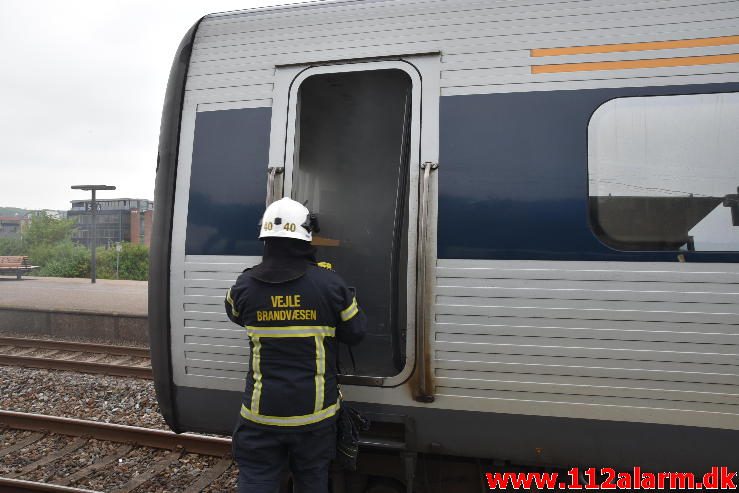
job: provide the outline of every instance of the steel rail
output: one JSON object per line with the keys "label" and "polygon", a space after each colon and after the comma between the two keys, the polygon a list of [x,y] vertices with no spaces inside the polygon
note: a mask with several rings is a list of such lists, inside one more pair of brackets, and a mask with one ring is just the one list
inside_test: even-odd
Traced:
{"label": "steel rail", "polygon": [[0,410],[0,424],[10,428],[34,431],[41,431],[72,436],[90,437],[101,440],[123,443],[135,443],[136,445],[154,448],[172,450],[179,448],[195,454],[223,457],[231,452],[231,438],[212,437],[187,433],[177,434],[170,431],[77,419],[11,411],[5,410]]}
{"label": "steel rail", "polygon": [[82,489],[51,484],[15,479],[6,478],[0,477],[0,491],[7,493],[49,492],[50,493],[99,493],[93,490]]}
{"label": "steel rail", "polygon": [[103,353],[113,355],[130,356],[134,357],[149,358],[150,354],[149,349],[130,346],[119,346],[89,343],[47,340],[41,339],[10,337],[0,337],[0,345],[6,345],[20,347],[32,347],[34,348],[78,352]]}
{"label": "steel rail", "polygon": [[8,355],[0,354],[0,365],[27,367],[32,368],[53,369],[87,373],[147,379],[153,379],[152,369],[149,367],[120,365],[104,363],[77,361],[60,359],[37,357]]}

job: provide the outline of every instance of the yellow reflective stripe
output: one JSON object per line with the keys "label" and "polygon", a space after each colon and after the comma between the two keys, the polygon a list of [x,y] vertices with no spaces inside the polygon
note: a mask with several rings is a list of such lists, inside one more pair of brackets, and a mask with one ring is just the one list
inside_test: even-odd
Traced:
{"label": "yellow reflective stripe", "polygon": [[346,322],[347,321],[354,317],[358,312],[359,311],[359,307],[357,306],[355,306],[352,311],[348,313],[343,317],[342,316],[342,321]]}
{"label": "yellow reflective stripe", "polygon": [[262,376],[260,368],[261,354],[261,342],[258,336],[252,338],[254,348],[253,353],[252,368],[254,379],[254,385],[251,402],[251,408],[254,413],[259,413],[259,407],[262,388]]}
{"label": "yellow reflective stripe", "polygon": [[315,336],[316,352],[316,365],[315,386],[316,392],[315,399],[314,414],[322,410],[324,401],[325,376],[325,349],[323,341],[325,337],[317,335]]}
{"label": "yellow reflective stripe", "polygon": [[226,298],[227,302],[231,305],[231,311],[233,316],[238,317],[241,313],[237,311],[235,307],[234,302],[231,296],[231,290],[229,287]]}
{"label": "yellow reflective stripe", "polygon": [[341,320],[345,322],[349,320],[355,316],[359,310],[356,298],[353,298],[353,300],[349,307],[341,311]]}
{"label": "yellow reflective stripe", "polygon": [[[276,333],[262,334],[260,333],[256,336],[263,338],[310,338],[315,337],[315,333]],[[249,335],[254,335],[253,333]]]}
{"label": "yellow reflective stripe", "polygon": [[307,329],[330,329],[334,330],[334,327],[326,326],[314,326],[306,325],[302,326],[246,326],[247,329],[251,329],[269,331],[277,330],[284,331],[299,331]]}
{"label": "yellow reflective stripe", "polygon": [[249,409],[244,405],[241,406],[241,416],[246,419],[257,423],[269,425],[282,426],[300,426],[315,423],[335,415],[340,408],[340,400],[335,403],[320,411],[305,415],[297,416],[274,416],[262,415]]}
{"label": "yellow reflective stripe", "polygon": [[247,332],[249,336],[271,337],[305,337],[324,336],[335,337],[335,327],[325,326],[292,326],[270,327],[266,327],[246,326]]}

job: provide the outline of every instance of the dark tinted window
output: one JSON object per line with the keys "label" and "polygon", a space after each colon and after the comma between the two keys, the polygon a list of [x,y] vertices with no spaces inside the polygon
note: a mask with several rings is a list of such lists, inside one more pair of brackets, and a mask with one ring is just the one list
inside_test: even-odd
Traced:
{"label": "dark tinted window", "polygon": [[258,240],[258,223],[264,210],[266,194],[266,177],[268,157],[271,113],[271,108],[250,108],[197,113],[190,184],[186,246],[186,255],[262,255],[262,242]]}

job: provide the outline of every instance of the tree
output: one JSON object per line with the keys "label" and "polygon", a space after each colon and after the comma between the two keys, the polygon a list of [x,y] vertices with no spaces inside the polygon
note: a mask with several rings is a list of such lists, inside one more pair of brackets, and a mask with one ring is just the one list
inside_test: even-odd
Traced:
{"label": "tree", "polygon": [[24,255],[24,250],[21,238],[10,237],[8,238],[0,238],[0,256],[15,256]]}
{"label": "tree", "polygon": [[83,278],[90,276],[90,251],[83,246],[77,245],[70,240],[64,240],[56,244],[52,245],[41,244],[35,247],[32,251],[32,258],[35,263],[42,267],[35,273],[40,276],[56,277]]}
{"label": "tree", "polygon": [[[0,239],[0,255],[28,255],[32,264],[40,267],[32,275],[58,277],[90,277],[90,250],[83,246],[76,244],[71,240],[76,224],[76,220],[61,220],[43,214],[33,217],[30,225],[24,229],[22,240],[14,238]],[[148,248],[143,245],[123,243],[118,266],[118,279],[148,280]],[[106,249],[100,246],[97,250],[97,275],[102,279],[116,279],[116,249]]]}
{"label": "tree", "polygon": [[27,215],[31,211],[26,209],[11,207],[0,206],[0,216],[13,217],[23,217]]}
{"label": "tree", "polygon": [[[135,244],[124,242],[119,256],[118,275],[118,279],[139,280],[148,280],[148,249],[145,245]],[[116,261],[117,253],[115,248],[105,249],[101,247],[97,251],[97,275],[102,279],[116,279]]]}
{"label": "tree", "polygon": [[[23,230],[23,249],[30,258],[31,263],[40,267],[36,274],[42,276],[67,277],[84,277],[89,275],[89,268],[83,268],[84,252],[84,247],[75,245],[70,239],[77,223],[73,220],[56,219],[43,213],[33,217],[29,226]],[[89,259],[89,252],[86,257]]]}
{"label": "tree", "polygon": [[5,239],[0,242],[0,255],[25,255],[29,256],[30,263],[39,267],[32,275],[59,277],[88,277],[90,272],[90,252],[85,247],[74,244],[71,239],[76,224],[75,220],[63,220],[54,218],[45,214],[41,214],[32,217],[31,223],[22,230],[22,238]]}
{"label": "tree", "polygon": [[76,226],[76,220],[71,220],[57,219],[45,214],[41,214],[33,217],[30,224],[23,232],[23,242],[29,252],[38,246],[43,245],[50,246],[67,240],[71,240],[72,234]]}

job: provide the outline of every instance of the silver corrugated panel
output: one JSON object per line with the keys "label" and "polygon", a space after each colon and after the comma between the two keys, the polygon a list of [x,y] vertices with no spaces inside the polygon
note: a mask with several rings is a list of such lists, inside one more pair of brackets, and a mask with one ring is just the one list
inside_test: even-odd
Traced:
{"label": "silver corrugated panel", "polygon": [[534,56],[531,50],[562,47],[652,42],[733,36],[739,31],[739,2],[732,0],[607,0],[556,1],[398,0],[392,1],[336,2],[208,16],[202,23],[196,37],[188,81],[188,96],[195,104],[264,99],[270,98],[275,66],[431,52],[442,53],[441,91],[443,95],[630,86],[730,81],[739,78],[739,64],[735,59],[718,63],[642,68],[621,68],[533,74],[533,67],[545,65],[679,58],[737,53],[738,43],[696,47],[643,49],[596,53]]}
{"label": "silver corrugated panel", "polygon": [[248,340],[245,330],[232,323],[225,314],[224,299],[227,291],[244,268],[255,265],[260,259],[253,257],[227,257],[191,256],[186,259],[182,278],[174,289],[179,289],[181,294],[176,299],[172,316],[173,324],[172,335],[173,364],[176,384],[184,386],[239,391],[243,390],[244,380],[248,367],[250,354]]}
{"label": "silver corrugated panel", "polygon": [[611,410],[615,407],[643,409],[663,414],[661,421],[682,424],[687,411],[706,414],[706,426],[712,426],[710,414],[722,415],[722,427],[739,427],[739,265],[728,264],[438,260],[434,358],[437,393],[446,396],[515,400],[537,402],[537,414],[548,414],[547,403],[587,404],[591,418],[603,417],[600,407]]}

